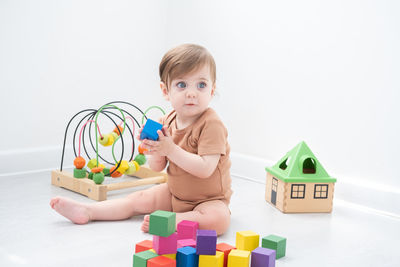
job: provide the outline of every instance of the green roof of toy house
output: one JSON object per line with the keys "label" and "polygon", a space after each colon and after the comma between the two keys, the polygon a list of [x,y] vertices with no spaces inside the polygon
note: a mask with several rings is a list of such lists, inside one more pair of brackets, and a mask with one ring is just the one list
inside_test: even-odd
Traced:
{"label": "green roof of toy house", "polygon": [[299,183],[297,182],[314,183],[329,183],[336,182],[336,178],[332,178],[325,170],[304,141],[301,142],[284,156],[282,159],[277,162],[274,166],[264,168],[275,177],[285,182],[292,182]]}

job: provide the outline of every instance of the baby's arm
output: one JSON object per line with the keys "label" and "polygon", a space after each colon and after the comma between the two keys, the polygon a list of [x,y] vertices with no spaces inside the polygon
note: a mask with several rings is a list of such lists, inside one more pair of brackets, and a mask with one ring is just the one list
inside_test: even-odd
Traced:
{"label": "baby's arm", "polygon": [[144,154],[155,156],[155,161],[157,158],[160,162],[154,165],[160,164],[158,165],[164,167],[166,166],[161,164],[163,163],[160,158],[164,157],[164,164],[166,164],[167,159],[173,162],[181,168],[186,171],[197,177],[202,178],[206,178],[210,177],[215,170],[220,158],[220,154],[206,155],[202,156],[188,152],[184,150],[174,143],[172,139],[169,135],[168,131],[164,131],[165,135],[162,131],[158,131],[159,139],[158,141],[147,140],[143,140],[143,144],[147,150]]}
{"label": "baby's arm", "polygon": [[159,172],[165,169],[167,162],[166,157],[164,156],[159,156],[153,155],[149,157],[148,162],[150,168],[155,171]]}

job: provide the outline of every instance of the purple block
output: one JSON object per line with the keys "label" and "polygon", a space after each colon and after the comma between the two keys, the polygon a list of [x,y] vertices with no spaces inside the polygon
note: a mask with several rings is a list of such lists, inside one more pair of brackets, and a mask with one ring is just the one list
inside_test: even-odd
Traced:
{"label": "purple block", "polygon": [[257,247],[259,248],[254,249],[251,254],[251,267],[275,267],[276,253],[276,251],[274,250],[261,247]]}
{"label": "purple block", "polygon": [[215,230],[197,230],[196,243],[197,244],[196,249],[196,254],[199,255],[216,255],[216,251],[217,235]]}
{"label": "purple block", "polygon": [[196,239],[196,233],[198,229],[199,225],[198,222],[183,220],[177,225],[178,239],[178,240],[185,239]]}
{"label": "purple block", "polygon": [[165,237],[153,235],[153,248],[156,252],[158,255],[167,254],[175,254],[177,251],[177,234],[176,232],[171,235],[167,237]]}

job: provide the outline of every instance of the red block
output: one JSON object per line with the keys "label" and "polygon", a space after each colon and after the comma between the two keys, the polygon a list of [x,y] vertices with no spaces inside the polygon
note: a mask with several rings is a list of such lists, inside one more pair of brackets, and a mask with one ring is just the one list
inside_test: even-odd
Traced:
{"label": "red block", "polygon": [[224,243],[220,243],[216,245],[216,250],[224,253],[224,267],[227,267],[228,261],[228,256],[230,252],[232,249],[236,249],[236,247],[234,247],[228,244]]}
{"label": "red block", "polygon": [[167,257],[161,256],[156,257],[152,258],[147,261],[147,267],[176,267],[176,260]]}
{"label": "red block", "polygon": [[136,244],[135,249],[135,253],[136,253],[148,250],[153,248],[153,242],[150,240],[146,240],[142,241]]}

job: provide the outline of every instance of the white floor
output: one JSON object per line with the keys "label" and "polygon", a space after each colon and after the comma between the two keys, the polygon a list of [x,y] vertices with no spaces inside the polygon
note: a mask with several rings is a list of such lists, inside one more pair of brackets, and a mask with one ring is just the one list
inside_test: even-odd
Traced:
{"label": "white floor", "polygon": [[[67,196],[80,201],[91,202],[92,200],[78,194],[51,185],[49,172],[0,177],[0,266],[112,266],[132,266],[132,258],[135,243],[147,239],[151,239],[151,235],[142,233],[139,228],[143,217],[136,217],[125,221],[111,222],[94,222],[82,226],[73,224],[52,210],[49,205],[50,198],[57,195]],[[271,234],[287,237],[287,246],[286,257],[277,261],[277,267],[295,266],[400,266],[400,216],[385,215],[335,199],[333,214],[283,214],[267,203],[264,199],[264,185],[256,182],[234,178],[233,183],[234,194],[231,202],[232,220],[229,232],[218,238],[218,242],[226,242],[234,245],[236,231],[251,230],[257,232],[261,237]],[[111,192],[109,199],[125,196],[129,190]]]}

